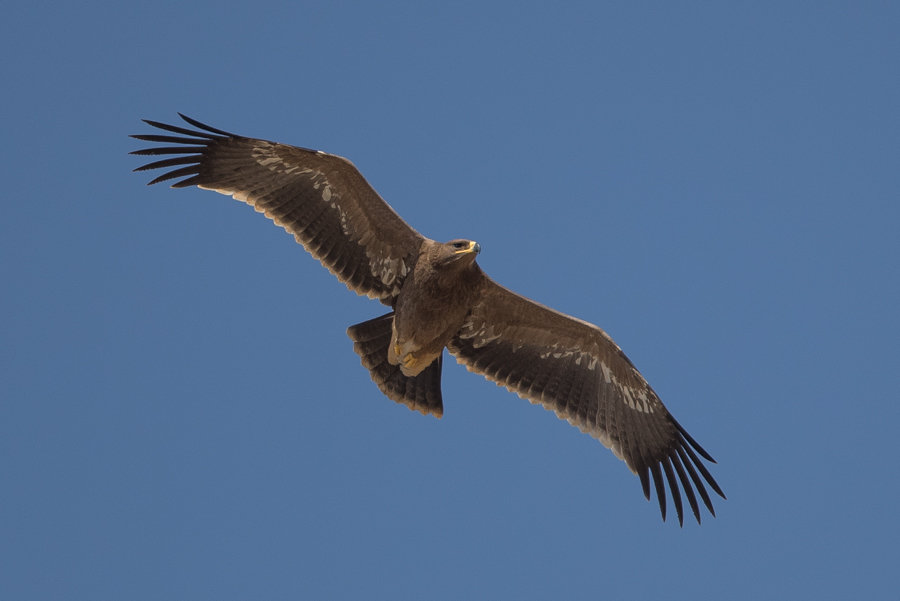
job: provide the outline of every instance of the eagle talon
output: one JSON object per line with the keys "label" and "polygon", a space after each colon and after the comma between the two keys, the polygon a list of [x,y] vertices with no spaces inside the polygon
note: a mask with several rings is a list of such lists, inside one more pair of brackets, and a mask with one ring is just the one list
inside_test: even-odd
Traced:
{"label": "eagle talon", "polygon": [[401,360],[403,367],[408,368],[413,368],[418,363],[418,359],[411,353],[406,354]]}

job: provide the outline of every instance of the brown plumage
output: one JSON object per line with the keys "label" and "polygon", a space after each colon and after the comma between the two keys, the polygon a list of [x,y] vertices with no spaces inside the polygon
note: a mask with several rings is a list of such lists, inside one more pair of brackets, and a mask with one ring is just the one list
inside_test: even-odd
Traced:
{"label": "brown plumage", "polygon": [[388,397],[422,413],[441,417],[443,410],[440,383],[444,347],[465,367],[552,411],[606,445],[638,475],[648,500],[652,477],[663,519],[666,515],[666,483],[681,524],[683,520],[682,490],[698,523],[701,518],[695,490],[711,514],[715,514],[706,486],[724,498],[722,491],[701,460],[714,460],[665,409],[655,392],[610,337],[598,327],[553,310],[505,289],[486,276],[474,260],[481,247],[469,239],[438,243],[417,233],[392,210],[347,159],[317,151],[234,135],[181,115],[196,130],[147,120],[145,123],[170,133],[133,135],[134,139],[169,145],[133,151],[139,155],[175,155],[135,169],[172,168],[149,183],[181,178],[172,187],[196,186],[227,194],[250,205],[290,233],[350,289],[392,307],[391,313],[347,328],[355,349],[379,389]]}

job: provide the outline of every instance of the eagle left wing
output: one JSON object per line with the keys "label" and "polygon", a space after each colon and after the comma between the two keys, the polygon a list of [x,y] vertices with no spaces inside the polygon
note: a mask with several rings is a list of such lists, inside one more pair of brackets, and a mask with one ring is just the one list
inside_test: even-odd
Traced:
{"label": "eagle left wing", "polygon": [[712,458],[669,413],[647,382],[612,339],[598,327],[543,306],[502,287],[485,276],[483,294],[447,348],[470,371],[479,373],[534,403],[542,405],[605,444],[640,477],[645,497],[650,498],[650,475],[653,479],[663,519],[666,515],[665,481],[668,485],[681,525],[683,514],[679,481],[698,523],[700,514],[694,487],[713,516],[714,510],[703,481],[724,498],[722,491],[698,456],[713,462]]}
{"label": "eagle left wing", "polygon": [[178,145],[145,148],[130,153],[138,155],[171,156],[139,167],[136,171],[174,167],[153,180],[149,184],[180,178],[172,187],[196,186],[229,195],[250,205],[293,235],[298,242],[353,291],[392,305],[405,277],[413,268],[424,237],[407,224],[374,190],[350,161],[336,155],[258,139],[247,138],[217,129],[181,115],[194,129],[145,120],[149,125],[173,134],[139,134],[131,137],[148,142]]}

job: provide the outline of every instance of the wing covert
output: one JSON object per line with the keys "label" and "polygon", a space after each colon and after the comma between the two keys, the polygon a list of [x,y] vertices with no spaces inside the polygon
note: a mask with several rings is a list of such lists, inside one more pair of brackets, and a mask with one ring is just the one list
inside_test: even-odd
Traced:
{"label": "wing covert", "polygon": [[650,499],[650,481],[652,477],[663,519],[667,516],[665,490],[667,484],[677,513],[679,523],[683,523],[682,490],[698,522],[700,515],[695,489],[711,514],[715,515],[706,484],[724,498],[721,489],[700,459],[715,462],[669,413],[647,382],[611,338],[598,327],[551,309],[512,292],[485,277],[483,295],[447,348],[470,371],[479,373],[534,403],[542,405],[607,446],[639,476],[645,496]]}
{"label": "wing covert", "polygon": [[165,144],[131,152],[136,155],[171,156],[144,165],[134,170],[171,169],[153,180],[149,184],[180,178],[172,187],[196,186],[226,194],[250,205],[293,235],[300,244],[352,290],[391,305],[408,271],[413,268],[423,237],[406,223],[374,190],[350,161],[338,156],[303,148],[235,135],[180,115],[193,129],[145,120],[149,125],[173,134],[144,134],[131,136],[143,141]]}

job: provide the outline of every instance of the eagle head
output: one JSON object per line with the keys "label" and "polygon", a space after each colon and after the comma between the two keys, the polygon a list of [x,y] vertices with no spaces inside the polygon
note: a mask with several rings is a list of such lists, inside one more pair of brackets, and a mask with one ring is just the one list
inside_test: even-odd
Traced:
{"label": "eagle head", "polygon": [[463,268],[472,264],[481,249],[480,245],[475,241],[463,239],[455,239],[444,243],[439,246],[438,251],[437,264],[442,267],[448,267]]}

